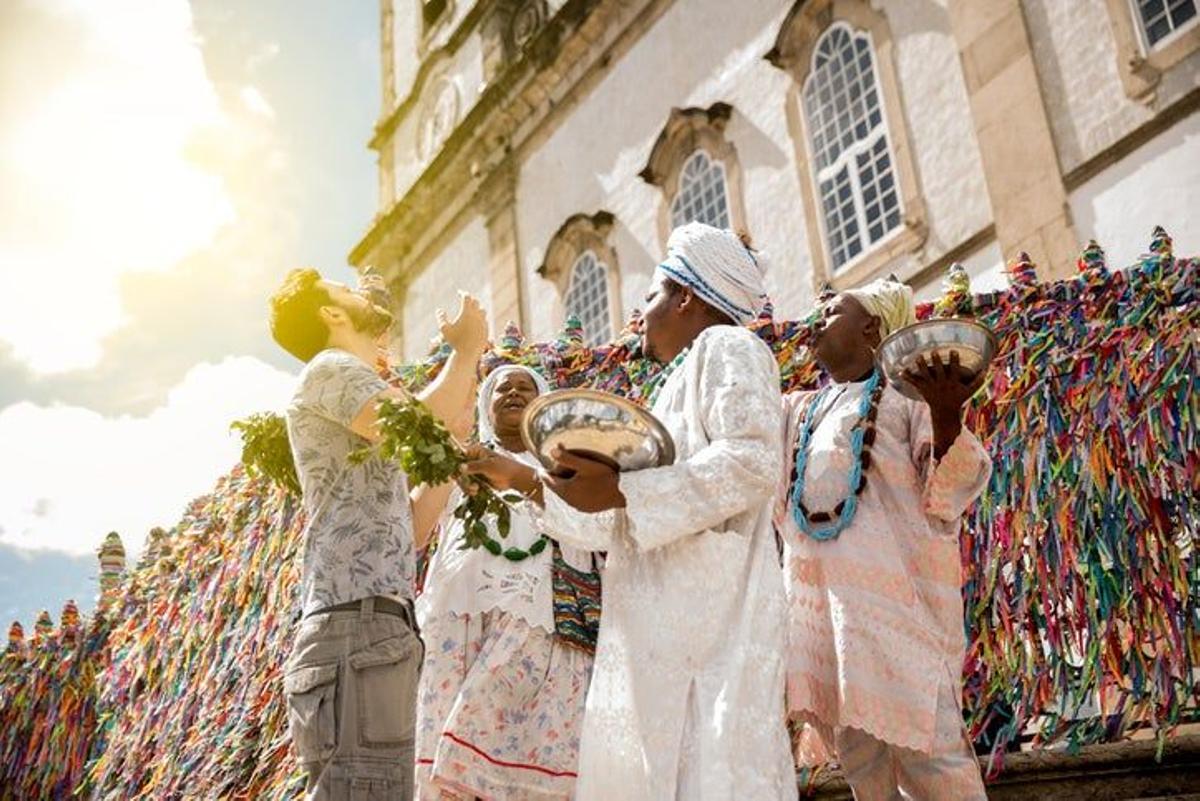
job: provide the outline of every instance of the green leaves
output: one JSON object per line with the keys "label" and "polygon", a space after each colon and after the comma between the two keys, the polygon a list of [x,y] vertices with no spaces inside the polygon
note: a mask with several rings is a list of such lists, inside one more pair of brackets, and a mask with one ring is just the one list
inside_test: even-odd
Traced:
{"label": "green leaves", "polygon": [[[378,413],[379,442],[375,445],[352,453],[349,458],[357,464],[377,453],[380,457],[398,462],[409,478],[411,484],[436,486],[460,478],[460,469],[466,460],[446,428],[425,406],[415,399],[398,400],[386,399],[380,402]],[[527,552],[518,548],[505,549],[490,536],[486,518],[495,517],[497,531],[502,539],[511,532],[511,505],[525,500],[520,494],[508,492],[502,495],[489,485],[478,480],[471,484],[474,493],[466,493],[452,514],[463,523],[464,536],[463,549],[483,547],[491,553],[517,562],[544,550],[546,538],[539,539]]]}
{"label": "green leaves", "polygon": [[257,477],[264,477],[294,496],[300,497],[301,491],[291,450],[284,418],[280,415],[268,412],[255,414],[231,424],[230,429],[241,436],[243,444],[241,459],[249,475]]}
{"label": "green leaves", "polygon": [[382,458],[397,461],[408,476],[413,485],[438,485],[457,478],[464,458],[443,423],[433,416],[424,405],[414,399],[403,400],[385,399],[379,404],[378,423],[381,439],[375,449]]}

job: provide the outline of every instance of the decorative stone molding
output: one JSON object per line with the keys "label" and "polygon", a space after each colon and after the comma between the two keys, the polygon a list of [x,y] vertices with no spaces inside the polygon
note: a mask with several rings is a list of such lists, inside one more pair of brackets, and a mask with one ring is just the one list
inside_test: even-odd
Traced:
{"label": "decorative stone molding", "polygon": [[671,208],[680,187],[680,173],[690,157],[699,150],[703,150],[712,161],[720,163],[724,169],[727,201],[731,227],[736,230],[745,230],[746,218],[742,187],[742,172],[735,147],[726,137],[725,130],[734,110],[729,103],[717,102],[706,108],[673,108],[651,151],[646,165],[639,173],[639,178],[663,190],[663,200],[659,212],[659,235],[664,247],[671,230]]}
{"label": "decorative stone molding", "polygon": [[543,263],[536,270],[539,276],[549,281],[555,286],[560,301],[556,310],[555,326],[561,326],[565,320],[565,299],[570,285],[572,268],[582,254],[590,250],[606,268],[610,324],[614,333],[620,330],[623,323],[620,299],[620,272],[616,252],[607,239],[615,224],[615,216],[609,212],[602,210],[590,215],[581,213],[570,216],[553,235],[546,249]]}
{"label": "decorative stone molding", "polygon": [[481,27],[484,81],[489,82],[515,60],[546,22],[549,13],[545,0],[498,0],[491,7]]}
{"label": "decorative stone molding", "polygon": [[[418,45],[418,56],[421,62],[411,84],[403,98],[395,96],[389,104],[386,95],[381,115],[368,146],[376,151],[389,146],[389,139],[403,121],[418,109],[421,99],[426,96],[427,85],[438,78],[444,68],[442,63],[451,59],[476,31],[485,11],[492,4],[486,0],[480,0],[470,7],[453,29],[448,31],[442,36],[423,39]],[[448,23],[454,15],[448,13],[442,20]],[[392,4],[409,0],[391,0]]]}
{"label": "decorative stone molding", "polygon": [[1164,73],[1200,48],[1200,24],[1192,23],[1183,30],[1168,37],[1167,41],[1155,47],[1148,47],[1142,29],[1142,22],[1134,5],[1128,0],[1105,0],[1105,6],[1108,13],[1116,45],[1118,73],[1127,96],[1148,106],[1157,99],[1157,87]]}
{"label": "decorative stone molding", "polygon": [[546,18],[546,5],[544,0],[528,0],[518,7],[512,17],[509,27],[509,38],[515,51],[519,51],[529,42],[544,23]]}
{"label": "decorative stone molding", "polygon": [[417,157],[423,163],[429,162],[449,137],[459,120],[461,103],[460,93],[455,77],[447,72],[436,78],[430,86],[428,96],[425,100],[418,123],[417,142]]}
{"label": "decorative stone molding", "polygon": [[[921,193],[905,111],[900,91],[890,27],[883,13],[864,0],[797,0],[784,19],[773,47],[764,57],[773,65],[789,73],[796,82],[797,91],[788,93],[787,112],[792,130],[813,264],[814,291],[828,283],[839,290],[877,277],[894,260],[907,254],[919,253],[928,235],[927,211]],[[899,190],[902,219],[901,225],[870,246],[835,273],[826,238],[813,165],[809,126],[802,109],[800,94],[812,70],[814,50],[822,34],[837,21],[843,21],[854,30],[867,33],[873,47],[877,81],[882,95],[882,107]]]}
{"label": "decorative stone molding", "polygon": [[[562,98],[602,78],[672,4],[672,0],[566,0],[536,33],[515,60],[483,88],[477,101],[467,111],[435,157],[426,165],[414,183],[378,214],[348,257],[353,265],[375,264],[394,286],[404,286],[479,209],[476,193],[494,171],[521,154],[572,107]],[[372,147],[384,146],[415,100],[411,94],[377,128]],[[470,18],[482,14],[489,4],[482,2],[472,6],[456,29],[446,53],[453,53],[457,37],[472,30]],[[432,63],[424,61],[418,73],[417,87],[429,76]]]}

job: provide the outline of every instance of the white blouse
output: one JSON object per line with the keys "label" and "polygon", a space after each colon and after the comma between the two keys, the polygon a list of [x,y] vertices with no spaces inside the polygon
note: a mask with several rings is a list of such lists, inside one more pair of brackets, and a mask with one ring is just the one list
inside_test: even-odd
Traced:
{"label": "white blouse", "polygon": [[[549,633],[554,633],[552,570],[552,547],[548,546],[538,554],[516,562],[493,554],[483,548],[463,549],[463,523],[452,515],[463,496],[457,488],[451,495],[442,519],[442,530],[436,550],[430,562],[424,588],[415,605],[419,625],[423,627],[430,621],[449,615],[475,615],[493,611],[505,612]],[[506,548],[515,547],[527,550],[538,540],[541,530],[530,513],[530,504],[524,501],[513,508],[510,531],[507,537],[499,537],[494,518],[488,520],[489,534]],[[563,559],[578,570],[593,570],[590,554],[562,545]],[[540,465],[530,453],[513,453],[497,446],[496,451],[536,469]]]}

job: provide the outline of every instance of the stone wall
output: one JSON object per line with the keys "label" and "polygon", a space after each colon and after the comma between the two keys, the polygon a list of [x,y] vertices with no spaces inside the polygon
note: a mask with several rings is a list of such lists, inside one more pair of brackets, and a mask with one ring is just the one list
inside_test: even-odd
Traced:
{"label": "stone wall", "polygon": [[[606,236],[618,274],[610,300],[619,319],[638,307],[664,245],[664,189],[639,177],[674,108],[733,107],[722,134],[734,154],[730,202],[744,210],[744,224],[770,262],[768,286],[781,316],[802,315],[827,275],[809,177],[795,73],[764,60],[789,20],[800,13],[823,23],[847,16],[880,18],[887,42],[875,41],[880,67],[896,76],[884,108],[894,152],[914,176],[917,220],[907,243],[845,281],[895,272],[930,298],[950,261],[961,261],[978,282],[995,283],[1004,260],[1028,250],[1049,278],[1070,274],[1079,241],[1135,242],[1156,222],[1176,230],[1182,247],[1196,249],[1187,209],[1200,206],[1200,150],[1194,112],[1200,105],[1200,57],[1185,40],[1171,47],[1184,54],[1159,71],[1128,67],[1134,18],[1123,0],[936,0],[920,4],[899,0],[756,0],[731,13],[725,0],[555,0],[542,6],[545,16],[568,15],[554,41],[510,57],[535,70],[545,92],[530,106],[475,108],[490,86],[505,79],[504,66],[488,66],[487,21],[528,0],[451,1],[444,21],[423,41],[410,3],[384,0],[391,10],[395,106],[385,106],[375,144],[381,151],[382,213],[404,198],[439,209],[428,224],[378,246],[380,265],[405,299],[402,353],[414,357],[434,333],[432,308],[460,287],[473,290],[497,307],[496,332],[512,317],[535,337],[550,337],[561,322],[563,281],[540,274],[551,239],[571,215],[609,212],[614,221]],[[510,175],[495,182],[487,156],[421,152],[422,127],[448,84],[455,98],[454,118],[484,132],[497,114],[528,119],[489,142]],[[433,163],[443,176],[454,158],[469,160],[471,179],[408,194]],[[479,203],[480,186],[505,183],[500,202]],[[379,217],[369,241],[387,240],[387,217]],[[450,134],[461,144],[472,134],[462,127]],[[397,239],[414,245],[395,257]],[[481,213],[487,221],[484,236],[474,221]]]}

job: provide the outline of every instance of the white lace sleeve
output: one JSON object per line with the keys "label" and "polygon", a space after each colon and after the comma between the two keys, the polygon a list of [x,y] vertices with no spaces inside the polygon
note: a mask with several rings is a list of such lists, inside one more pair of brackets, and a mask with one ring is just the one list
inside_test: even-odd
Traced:
{"label": "white lace sleeve", "polygon": [[544,508],[538,516],[537,525],[556,540],[586,551],[604,551],[610,548],[613,535],[619,522],[616,509],[594,514],[585,513],[575,509],[548,489],[544,494]]}
{"label": "white lace sleeve", "polygon": [[[932,426],[929,409],[925,403],[913,402],[910,420],[910,444],[913,461],[922,480],[922,501],[925,513],[932,518],[949,523],[956,523],[969,506],[985,489],[991,474],[991,463],[989,455],[973,432],[964,425],[958,436],[940,460],[934,459],[932,451]],[[952,530],[957,535],[957,527]]]}
{"label": "white lace sleeve", "polygon": [[661,547],[690,534],[716,528],[735,515],[771,502],[781,469],[781,408],[778,368],[768,348],[751,333],[742,329],[731,329],[705,339],[696,374],[685,377],[695,382],[696,403],[687,405],[700,418],[692,423],[701,427],[709,444],[674,465],[621,475],[620,487],[626,499],[625,517],[627,534],[644,550]]}

